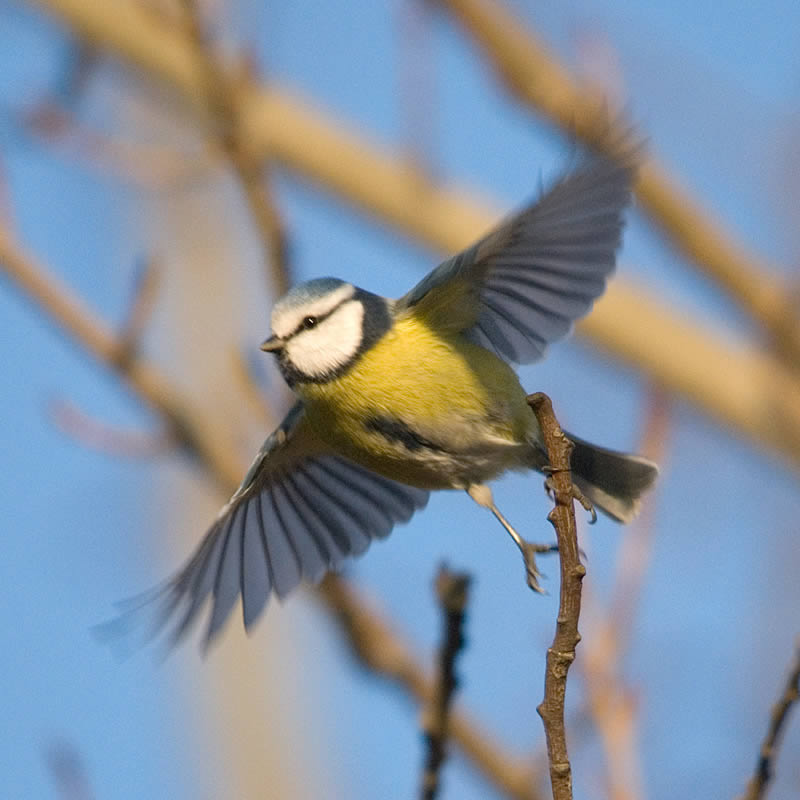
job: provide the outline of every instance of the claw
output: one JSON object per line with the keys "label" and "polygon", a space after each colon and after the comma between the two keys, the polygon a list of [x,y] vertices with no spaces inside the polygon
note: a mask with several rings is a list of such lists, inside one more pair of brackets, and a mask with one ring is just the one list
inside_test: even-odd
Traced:
{"label": "claw", "polygon": [[558,544],[539,544],[530,542],[526,540],[522,540],[520,547],[526,567],[527,577],[527,582],[530,588],[536,592],[543,595],[549,594],[541,585],[540,580],[547,578],[546,574],[539,571],[536,562],[536,555],[543,554],[558,553]]}
{"label": "claw", "polygon": [[584,494],[576,484],[572,484],[572,490],[573,498],[579,502],[580,504],[591,516],[589,524],[595,524],[598,518],[598,516],[594,506],[590,499]]}

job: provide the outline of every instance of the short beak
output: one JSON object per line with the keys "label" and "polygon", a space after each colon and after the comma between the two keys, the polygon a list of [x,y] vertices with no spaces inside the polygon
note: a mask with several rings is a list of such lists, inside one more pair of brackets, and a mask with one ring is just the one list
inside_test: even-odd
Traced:
{"label": "short beak", "polygon": [[272,335],[259,345],[261,350],[267,352],[274,352],[283,348],[283,342],[277,335]]}

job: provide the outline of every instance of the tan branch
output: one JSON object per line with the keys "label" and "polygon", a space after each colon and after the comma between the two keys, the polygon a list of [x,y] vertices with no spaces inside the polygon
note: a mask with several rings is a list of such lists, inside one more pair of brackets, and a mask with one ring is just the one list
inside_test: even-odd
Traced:
{"label": "tan branch", "polygon": [[206,102],[212,119],[212,125],[217,141],[239,180],[252,216],[262,240],[263,249],[268,261],[271,287],[279,297],[284,295],[289,289],[288,244],[286,231],[266,182],[264,159],[251,145],[242,123],[242,88],[246,89],[252,78],[247,72],[235,79],[219,61],[207,36],[196,0],[181,0],[188,37],[202,72]]}
{"label": "tan branch", "polygon": [[[781,285],[774,270],[750,253],[672,177],[664,166],[652,158],[640,166],[636,191],[641,204],[679,250],[715,281],[770,333],[775,343],[795,362],[800,358],[800,316],[787,288]],[[509,90],[525,104],[547,116],[564,130],[593,146],[601,146],[608,141],[605,101],[597,91],[578,83],[547,49],[534,33],[499,0],[437,0],[452,13],[479,44]]]}
{"label": "tan branch", "polygon": [[576,647],[581,638],[578,629],[581,603],[582,583],[586,570],[580,560],[574,509],[575,489],[571,478],[570,459],[573,446],[561,429],[553,411],[550,399],[543,392],[528,396],[528,402],[537,418],[547,452],[550,468],[555,507],[547,517],[556,531],[560,565],[560,586],[559,607],[554,639],[547,652],[545,678],[544,698],[537,710],[543,721],[546,736],[553,800],[572,800],[572,775],[567,746],[564,714],[568,671],[575,658]]}
{"label": "tan branch", "polygon": [[[120,346],[116,336],[55,278],[16,245],[7,230],[0,228],[0,269],[47,318],[56,324],[102,365],[114,370],[146,404],[167,421],[173,435],[228,495],[238,484],[246,469],[229,445],[217,432],[215,422],[192,407],[187,399],[179,395],[165,376],[141,358],[119,359]],[[432,694],[432,680],[413,657],[409,648],[392,631],[388,623],[372,612],[356,590],[338,576],[329,576],[320,591],[325,603],[341,619],[345,616],[351,623],[343,627],[351,636],[351,645],[358,653],[364,648],[376,648],[382,653],[398,653],[402,666],[395,681],[420,703],[425,702]],[[455,712],[451,722],[451,737],[487,779],[515,800],[536,800],[537,796],[529,787],[527,771],[511,758],[473,721],[462,712]],[[364,634],[364,643],[355,640],[358,630]]]}
{"label": "tan branch", "polygon": [[[645,372],[653,382],[685,397],[718,422],[736,429],[758,444],[788,456],[800,466],[800,384],[779,362],[753,347],[721,338],[718,334],[668,310],[659,300],[618,278],[589,317],[578,326],[578,331],[621,360]],[[410,165],[385,154],[361,136],[308,107],[287,92],[253,85],[242,89],[242,124],[253,150],[273,158],[420,241],[448,254],[462,249],[497,221],[498,210],[470,199],[462,192],[436,184]],[[158,25],[131,0],[117,0],[113,3],[88,3],[81,0],[34,0],[69,25],[73,31],[203,108],[203,77],[188,41],[175,30]]]}
{"label": "tan branch", "polygon": [[768,730],[761,748],[755,771],[741,800],[761,800],[765,797],[768,785],[772,779],[774,763],[781,738],[792,706],[800,700],[800,642],[796,647],[790,672],[781,695],[772,709],[769,722]]}

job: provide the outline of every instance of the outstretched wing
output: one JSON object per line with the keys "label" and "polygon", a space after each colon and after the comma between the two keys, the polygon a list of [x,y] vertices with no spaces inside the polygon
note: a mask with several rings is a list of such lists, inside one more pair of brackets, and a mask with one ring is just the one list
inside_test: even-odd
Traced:
{"label": "outstretched wing", "polygon": [[221,511],[190,560],[166,584],[123,605],[123,615],[98,629],[102,638],[116,638],[140,626],[142,614],[152,621],[147,637],[153,636],[172,619],[171,644],[177,643],[197,619],[207,598],[211,597],[211,612],[205,638],[206,646],[219,633],[241,594],[245,627],[249,630],[262,612],[271,593],[283,598],[304,579],[316,583],[328,569],[337,567],[346,557],[364,552],[373,538],[385,538],[397,523],[406,521],[428,501],[428,492],[389,480],[323,448],[305,421],[303,405],[299,402],[262,446],[241,485]]}
{"label": "outstretched wing", "polygon": [[613,272],[623,224],[623,213],[630,201],[632,180],[635,172],[635,150],[620,148],[620,158],[592,156],[556,183],[538,201],[513,216],[473,246],[444,262],[398,302],[397,311],[419,314],[432,326],[452,332],[465,331],[472,340],[518,364],[539,360],[548,344],[567,335],[574,321],[586,314],[605,288],[607,278]]}

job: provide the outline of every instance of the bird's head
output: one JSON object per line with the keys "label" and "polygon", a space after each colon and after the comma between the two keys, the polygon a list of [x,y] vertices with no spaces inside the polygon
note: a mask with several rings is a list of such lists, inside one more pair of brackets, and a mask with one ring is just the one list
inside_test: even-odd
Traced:
{"label": "bird's head", "polygon": [[306,382],[325,383],[342,375],[357,361],[360,355],[376,343],[392,325],[390,301],[335,278],[321,278],[306,282],[295,287],[275,304],[271,317],[272,335],[262,343],[261,349],[276,354],[282,374],[290,385]]}

